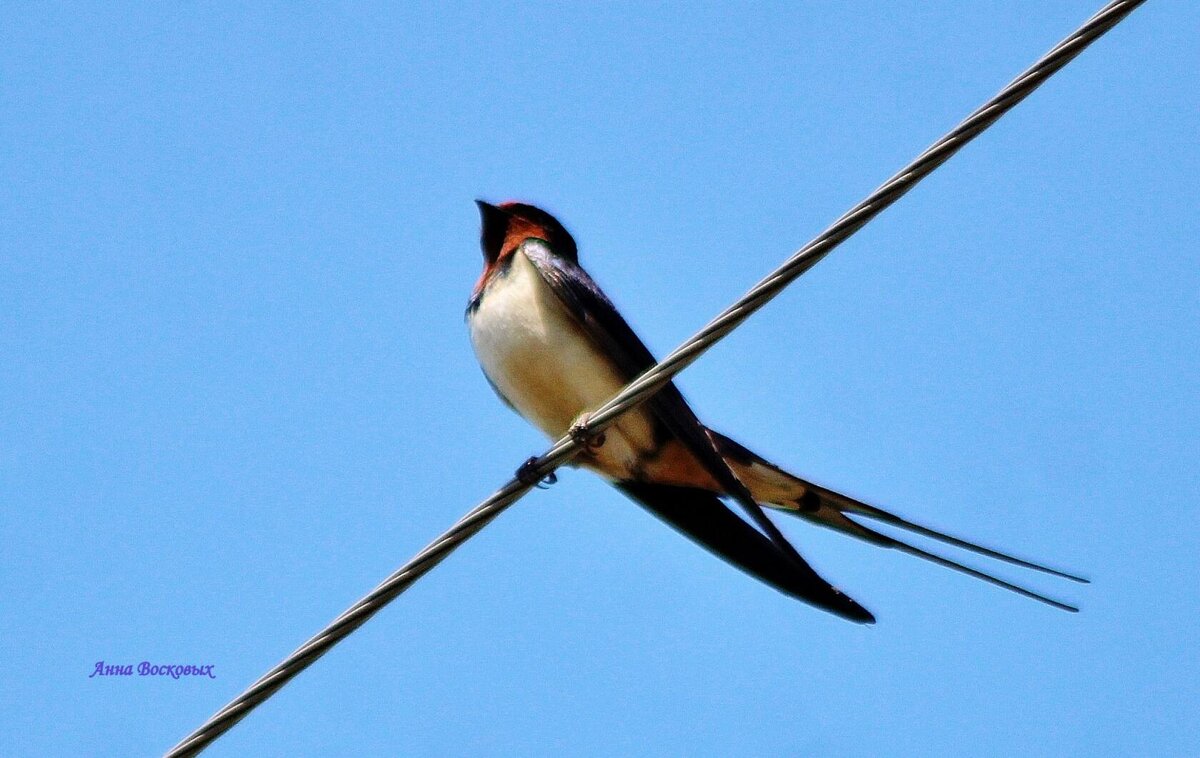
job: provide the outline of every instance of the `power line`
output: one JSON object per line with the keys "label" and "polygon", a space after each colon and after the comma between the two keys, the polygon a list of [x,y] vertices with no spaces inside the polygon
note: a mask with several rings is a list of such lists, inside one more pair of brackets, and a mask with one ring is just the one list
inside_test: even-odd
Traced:
{"label": "power line", "polygon": [[[560,439],[546,452],[524,468],[531,482],[547,476],[582,452],[580,441],[599,433],[625,412],[643,402],[851,235],[899,198],[1146,0],[1113,0],[988,101],[788,259],[711,322],[590,415],[584,427]],[[366,621],[533,487],[515,478],[476,507],[394,573],[166,753],[169,758],[194,756]]]}

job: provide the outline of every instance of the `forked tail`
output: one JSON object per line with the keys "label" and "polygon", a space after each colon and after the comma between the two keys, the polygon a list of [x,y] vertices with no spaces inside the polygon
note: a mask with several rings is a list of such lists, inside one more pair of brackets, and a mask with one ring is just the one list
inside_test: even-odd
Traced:
{"label": "forked tail", "polygon": [[1089,583],[1086,578],[1009,554],[918,524],[886,511],[795,476],[762,458],[729,438],[709,429],[713,441],[739,478],[762,503],[791,513],[807,520],[882,547],[893,548],[946,567],[1066,611],[1077,612],[1078,608],[939,554],[931,552],[865,526],[850,515],[864,517],[996,560],[1081,583]]}

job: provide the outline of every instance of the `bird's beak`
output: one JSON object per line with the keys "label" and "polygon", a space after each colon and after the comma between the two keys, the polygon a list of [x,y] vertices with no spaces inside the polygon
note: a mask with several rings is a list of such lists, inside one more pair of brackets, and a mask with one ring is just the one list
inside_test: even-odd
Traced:
{"label": "bird's beak", "polygon": [[502,249],[507,233],[510,216],[506,211],[483,200],[476,200],[481,219],[481,249],[487,264],[493,264],[498,258]]}

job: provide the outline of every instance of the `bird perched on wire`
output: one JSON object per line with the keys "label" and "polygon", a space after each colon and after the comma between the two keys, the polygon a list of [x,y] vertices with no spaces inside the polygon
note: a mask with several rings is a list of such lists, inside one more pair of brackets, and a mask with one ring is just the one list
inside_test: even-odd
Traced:
{"label": "bird perched on wire", "polygon": [[[873,623],[872,614],[815,572],[759,507],[767,505],[883,547],[897,548],[1068,611],[1076,608],[869,528],[851,516],[867,517],[1003,561],[1077,581],[1079,577],[995,551],[916,524],[793,475],[701,423],[674,384],[668,384],[648,401],[623,415],[596,438],[588,440],[576,463],[596,471],[641,505],[706,548],[782,592],[856,622]],[[466,315],[473,347],[490,384],[504,402],[554,440],[581,427],[586,416],[657,361],[581,265],[575,240],[552,215],[531,205],[509,201],[496,206],[479,200],[484,270],[472,293]],[[733,499],[747,512],[756,528],[729,509],[721,498]]]}

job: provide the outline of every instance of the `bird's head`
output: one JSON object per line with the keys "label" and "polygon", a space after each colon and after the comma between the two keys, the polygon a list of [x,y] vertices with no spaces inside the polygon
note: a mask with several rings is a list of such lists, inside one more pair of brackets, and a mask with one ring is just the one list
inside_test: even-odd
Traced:
{"label": "bird's head", "polygon": [[526,240],[532,238],[544,240],[555,255],[577,262],[577,249],[575,241],[563,226],[550,214],[532,205],[516,202],[506,202],[495,205],[477,199],[481,217],[481,247],[487,271],[509,256]]}

